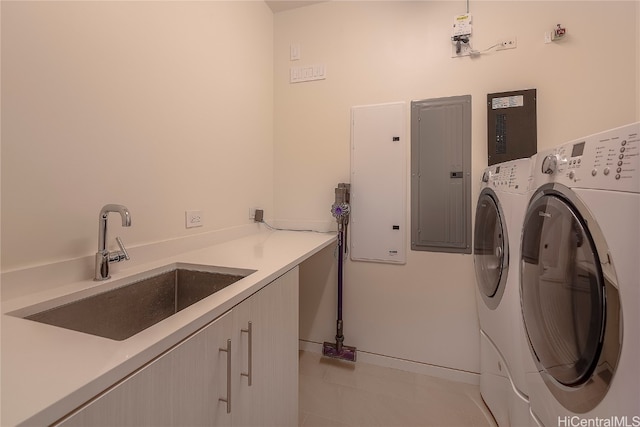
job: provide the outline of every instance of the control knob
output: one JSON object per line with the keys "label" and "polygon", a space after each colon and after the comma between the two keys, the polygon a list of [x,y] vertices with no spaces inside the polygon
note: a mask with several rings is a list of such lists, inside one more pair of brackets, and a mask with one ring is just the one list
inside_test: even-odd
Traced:
{"label": "control knob", "polygon": [[488,182],[490,177],[490,173],[489,171],[485,171],[483,174],[482,178],[482,182],[486,183]]}
{"label": "control knob", "polygon": [[556,172],[558,161],[558,156],[556,155],[547,155],[544,159],[542,163],[542,173],[551,175],[552,174]]}

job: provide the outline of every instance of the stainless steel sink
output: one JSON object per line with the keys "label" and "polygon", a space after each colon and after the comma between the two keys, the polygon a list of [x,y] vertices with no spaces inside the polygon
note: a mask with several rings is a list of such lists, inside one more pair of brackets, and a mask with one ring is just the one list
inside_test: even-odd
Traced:
{"label": "stainless steel sink", "polygon": [[167,271],[127,283],[124,286],[86,297],[32,314],[20,316],[26,319],[116,340],[124,340],[180,311],[247,276],[253,272],[249,270],[233,270],[233,272],[206,271],[190,268],[176,267]]}

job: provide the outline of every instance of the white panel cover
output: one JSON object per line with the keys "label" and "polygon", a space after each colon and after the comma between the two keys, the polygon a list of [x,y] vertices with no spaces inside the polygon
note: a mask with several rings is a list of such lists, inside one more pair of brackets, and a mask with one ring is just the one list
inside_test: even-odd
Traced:
{"label": "white panel cover", "polygon": [[406,149],[407,143],[405,135],[405,102],[352,107],[351,114],[351,181],[350,252],[352,260],[405,264],[406,260]]}

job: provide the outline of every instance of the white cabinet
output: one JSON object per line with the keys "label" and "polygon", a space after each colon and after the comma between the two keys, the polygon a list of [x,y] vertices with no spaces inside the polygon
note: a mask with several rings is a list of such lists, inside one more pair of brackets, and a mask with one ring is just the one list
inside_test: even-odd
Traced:
{"label": "white cabinet", "polygon": [[[296,267],[233,309],[233,317],[235,328],[234,341],[238,343],[238,353],[234,360],[238,361],[240,367],[233,370],[247,374],[251,365],[251,386],[247,375],[236,374],[232,383],[232,400],[234,405],[232,409],[233,424],[239,426],[298,426],[298,268]],[[247,330],[251,321],[251,351],[249,351],[249,334],[240,330]]]}
{"label": "white cabinet", "polygon": [[232,330],[232,313],[227,313],[222,316],[93,400],[61,422],[61,426],[151,426],[174,425],[200,425],[213,424],[222,426],[230,425],[231,417],[226,412],[226,405],[219,401],[219,397],[226,397],[226,385],[227,355],[219,349],[225,347]]}
{"label": "white cabinet", "polygon": [[298,268],[296,267],[259,291],[223,315],[81,407],[60,422],[59,426],[196,426],[201,425],[230,426],[298,426]]}

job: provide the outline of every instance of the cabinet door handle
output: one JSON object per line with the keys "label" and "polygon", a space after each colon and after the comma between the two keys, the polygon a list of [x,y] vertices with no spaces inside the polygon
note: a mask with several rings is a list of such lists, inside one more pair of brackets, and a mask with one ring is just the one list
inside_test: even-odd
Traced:
{"label": "cabinet door handle", "polygon": [[241,372],[241,376],[246,376],[248,379],[248,386],[252,386],[252,322],[249,320],[247,329],[241,329],[241,332],[248,333],[248,368],[247,372]]}
{"label": "cabinet door handle", "polygon": [[231,341],[232,340],[228,339],[226,348],[220,348],[219,350],[226,353],[227,361],[227,375],[226,394],[227,392],[226,398],[219,398],[219,401],[226,403],[226,412],[231,414]]}

